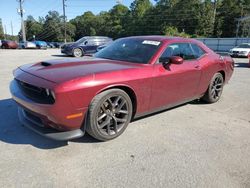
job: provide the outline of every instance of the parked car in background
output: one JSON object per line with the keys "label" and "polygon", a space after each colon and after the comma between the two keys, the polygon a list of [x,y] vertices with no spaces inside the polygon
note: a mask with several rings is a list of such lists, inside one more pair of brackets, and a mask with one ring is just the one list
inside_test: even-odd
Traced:
{"label": "parked car in background", "polygon": [[250,53],[250,43],[243,43],[238,46],[230,50],[230,55],[233,57],[248,57],[248,56]]}
{"label": "parked car in background", "polygon": [[60,48],[62,44],[63,46],[63,43],[61,42],[52,42],[52,43],[55,47],[56,48]]}
{"label": "parked car in background", "polygon": [[33,41],[38,49],[47,49],[47,43],[44,41]]}
{"label": "parked car in background", "polygon": [[61,53],[62,53],[76,57],[80,57],[86,54],[92,54],[96,52],[98,47],[102,45],[104,45],[111,42],[112,40],[112,39],[108,37],[98,36],[88,36],[84,37],[75,42],[62,45],[61,48]]}
{"label": "parked car in background", "polygon": [[2,40],[2,44],[1,48],[6,49],[17,49],[18,48],[18,44],[14,41],[6,40]]}
{"label": "parked car in background", "polygon": [[47,47],[50,48],[55,48],[55,46],[53,42],[45,42],[47,43]]}
{"label": "parked car in background", "polygon": [[23,42],[25,41],[21,41],[20,43],[19,41],[19,49],[36,49],[36,47],[35,43],[27,41]]}
{"label": "parked car in background", "polygon": [[172,107],[197,99],[210,103],[216,102],[220,99],[224,86],[232,76],[234,68],[234,60],[229,56],[222,57],[214,52],[197,40],[177,37],[153,36],[139,36],[119,39],[90,58],[86,59],[66,59],[46,61],[21,66],[13,72],[14,78],[10,86],[13,99],[19,104],[19,118],[22,123],[32,130],[46,137],[57,140],[69,140],[83,136],[86,131],[95,138],[102,141],[114,139],[123,133],[131,119]]}
{"label": "parked car in background", "polygon": [[2,45],[2,40],[0,40],[0,49]]}

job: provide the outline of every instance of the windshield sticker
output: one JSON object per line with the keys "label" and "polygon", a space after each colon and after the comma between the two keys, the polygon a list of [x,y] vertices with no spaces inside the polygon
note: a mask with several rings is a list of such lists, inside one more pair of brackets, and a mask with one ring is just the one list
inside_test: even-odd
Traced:
{"label": "windshield sticker", "polygon": [[160,43],[159,41],[158,41],[145,40],[141,43],[144,44],[146,44],[158,46]]}

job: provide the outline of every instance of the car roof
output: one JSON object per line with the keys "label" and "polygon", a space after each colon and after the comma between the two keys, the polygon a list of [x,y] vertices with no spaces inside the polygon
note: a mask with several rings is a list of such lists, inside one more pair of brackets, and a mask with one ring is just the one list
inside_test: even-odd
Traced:
{"label": "car roof", "polygon": [[194,42],[198,43],[200,42],[194,39],[179,37],[169,36],[153,35],[149,35],[147,36],[137,36],[125,37],[128,38],[137,38],[147,40],[154,40],[162,42],[172,41],[181,42]]}
{"label": "car roof", "polygon": [[85,36],[82,38],[91,39],[112,39],[106,36]]}

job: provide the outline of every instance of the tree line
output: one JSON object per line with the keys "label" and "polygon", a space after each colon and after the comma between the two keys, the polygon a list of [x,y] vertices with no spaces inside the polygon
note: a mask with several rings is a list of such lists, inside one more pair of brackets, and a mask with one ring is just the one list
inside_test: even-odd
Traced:
{"label": "tree line", "polygon": [[[191,37],[235,37],[237,29],[237,19],[245,16],[250,15],[250,0],[154,0],[157,2],[153,5],[149,0],[134,0],[129,8],[121,4],[117,4],[108,11],[103,11],[96,15],[89,11],[70,20],[66,23],[67,33],[67,41],[73,41],[85,36],[91,36],[96,35],[113,37],[114,39],[127,36],[138,35],[165,35]],[[32,16],[28,16],[25,22],[28,41],[34,39],[49,41],[64,41],[64,31],[63,16],[55,11],[49,11],[47,15],[36,20]],[[238,32],[241,37],[250,36],[250,20],[245,22],[240,22]]]}

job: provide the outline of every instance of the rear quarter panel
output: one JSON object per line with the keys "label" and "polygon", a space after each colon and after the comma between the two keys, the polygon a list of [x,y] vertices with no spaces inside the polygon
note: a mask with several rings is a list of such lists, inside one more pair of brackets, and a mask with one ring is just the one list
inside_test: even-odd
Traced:
{"label": "rear quarter panel", "polygon": [[233,70],[232,67],[230,70],[229,66],[232,62],[232,60],[226,61],[225,61],[224,57],[221,56],[213,52],[207,54],[200,59],[199,60],[200,65],[202,73],[201,79],[200,82],[199,91],[198,91],[200,95],[204,94],[206,91],[214,74],[218,72],[223,72],[225,78],[225,82],[228,82],[232,74]]}

